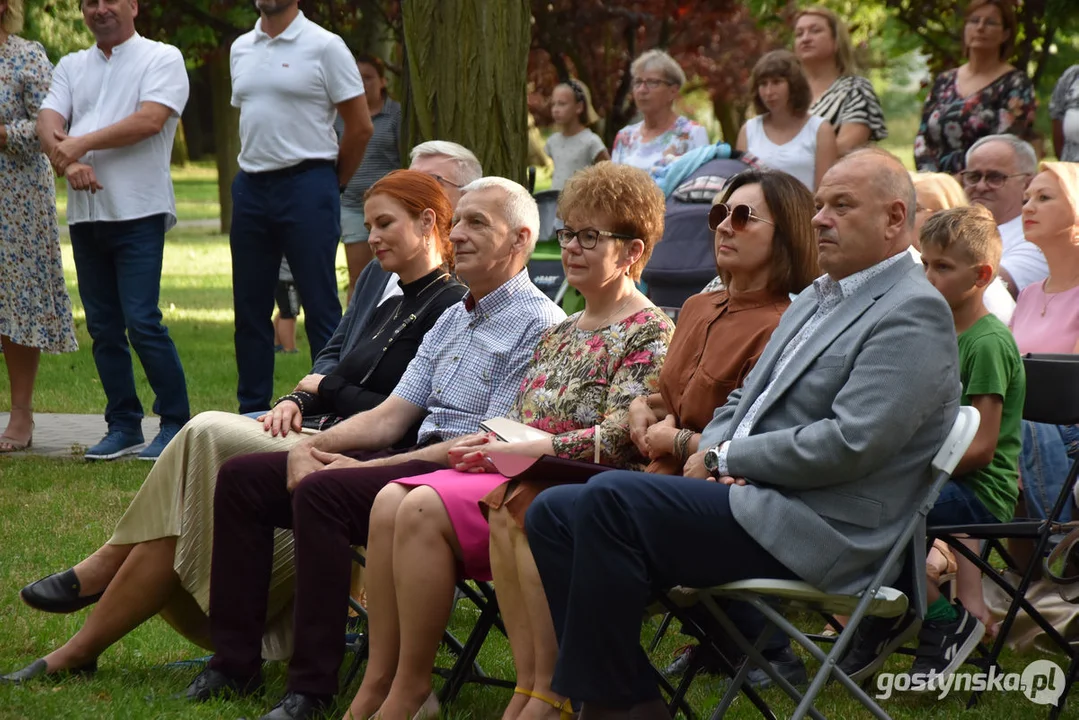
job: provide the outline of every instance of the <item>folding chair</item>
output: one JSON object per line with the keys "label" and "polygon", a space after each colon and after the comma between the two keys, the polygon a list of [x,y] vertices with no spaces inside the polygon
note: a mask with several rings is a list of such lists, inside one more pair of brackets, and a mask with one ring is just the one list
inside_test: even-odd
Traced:
{"label": "folding chair", "polygon": [[[824,593],[805,582],[768,579],[749,579],[699,591],[699,600],[746,657],[712,716],[713,720],[722,717],[740,692],[747,692],[746,679],[752,663],[761,669],[799,705],[792,716],[797,720],[808,715],[818,720],[824,717],[812,705],[832,674],[876,717],[886,720],[890,717],[862,688],[836,666],[852,641],[857,627],[865,616],[896,617],[906,612],[911,600],[901,592],[883,584],[905,559],[914,564],[914,599],[920,615],[924,615],[925,518],[942,488],[974,438],[979,422],[978,412],[974,408],[962,407],[945,441],[932,462],[934,479],[921,505],[907,523],[866,589],[860,595],[844,595]],[[759,650],[777,628],[801,644],[821,665],[804,695],[775,671]],[[849,615],[848,622],[827,654],[783,615],[788,610],[805,610],[833,615]],[[749,641],[716,603],[717,599],[739,600],[749,603],[766,617],[766,626],[756,644]],[[681,619],[676,607],[668,606]]]}
{"label": "folding chair", "polygon": [[[442,644],[455,658],[451,668],[435,668],[433,672],[446,680],[437,694],[440,704],[447,704],[456,698],[465,684],[470,683],[513,689],[515,681],[492,677],[483,670],[478,661],[478,656],[489,633],[495,628],[505,636],[505,629],[499,615],[497,601],[493,586],[485,582],[475,582],[475,588],[464,580],[457,583],[457,596],[468,599],[481,611],[469,635],[463,643],[447,629],[444,633]],[[366,632],[349,634],[346,639],[346,650],[352,656],[341,687],[350,688],[358,675],[361,664],[367,657],[368,645]],[[366,610],[350,596],[348,604],[360,620],[355,624],[366,626],[368,619]],[[365,566],[363,555],[354,550],[353,561]]]}
{"label": "folding chair", "polygon": [[[1048,717],[1057,718],[1062,710],[1070,688],[1079,673],[1079,654],[1025,597],[1028,589],[1037,576],[1042,557],[1050,550],[1050,544],[1054,536],[1066,531],[1066,526],[1057,521],[1066,504],[1071,502],[1079,468],[1079,458],[1072,465],[1048,519],[1021,519],[1008,523],[937,527],[929,528],[929,535],[942,539],[974,564],[1012,599],[995,641],[983,661],[987,669],[996,664],[1011,629],[1020,610],[1026,612],[1070,661],[1063,691]],[[1023,358],[1026,375],[1026,395],[1023,413],[1024,420],[1059,425],[1079,423],[1079,355],[1028,355]],[[1009,554],[1003,542],[1007,539],[1026,540],[1034,544],[1033,560],[1024,568]],[[993,550],[1022,578],[1015,586],[989,563],[989,556]],[[980,555],[963,545],[957,534],[986,541],[985,547]],[[973,691],[967,707],[972,707],[977,703],[979,692]]]}

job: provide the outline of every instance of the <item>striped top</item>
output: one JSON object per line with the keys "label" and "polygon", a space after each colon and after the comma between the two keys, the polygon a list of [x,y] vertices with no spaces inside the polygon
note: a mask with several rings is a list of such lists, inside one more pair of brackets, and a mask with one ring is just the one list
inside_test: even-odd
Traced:
{"label": "striped top", "polygon": [[848,75],[837,78],[833,83],[809,109],[810,112],[825,119],[834,127],[837,135],[842,124],[853,123],[867,125],[870,130],[870,141],[877,142],[884,139],[888,135],[884,117],[880,103],[869,80],[860,76]]}
{"label": "striped top", "polygon": [[[393,99],[386,97],[381,111],[372,117],[374,132],[367,145],[363,160],[342,196],[340,203],[344,206],[363,210],[364,194],[376,182],[390,172],[401,168],[401,161],[399,153],[399,137],[402,113],[401,105]],[[339,136],[343,131],[343,120],[338,116],[335,127]]]}

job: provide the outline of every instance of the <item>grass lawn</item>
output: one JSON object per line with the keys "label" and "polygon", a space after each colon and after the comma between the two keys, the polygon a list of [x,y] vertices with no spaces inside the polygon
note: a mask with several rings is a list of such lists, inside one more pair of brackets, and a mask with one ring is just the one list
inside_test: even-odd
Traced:
{"label": "grass lawn", "polygon": [[[79,628],[87,612],[69,616],[43,615],[20,603],[17,589],[34,578],[69,567],[104,542],[145,476],[147,465],[134,461],[88,464],[82,461],[0,457],[0,672],[19,668],[61,644]],[[227,718],[260,716],[284,689],[284,668],[280,663],[268,666],[269,695],[264,699],[194,706],[170,697],[183,688],[198,670],[190,665],[166,666],[204,656],[205,651],[188,644],[157,618],[129,635],[102,656],[100,673],[92,680],[68,680],[56,685],[40,683],[25,687],[0,686],[0,720],[71,718]],[[228,240],[206,228],[174,229],[166,242],[161,307],[186,369],[193,410],[234,409],[236,376],[233,349]],[[68,355],[43,357],[36,398],[37,412],[101,413],[105,402],[91,357],[69,246],[64,245],[65,269],[75,308],[81,351]],[[945,698],[895,697],[885,707],[895,718],[988,718],[1010,720],[1044,712],[1016,693],[990,693],[977,711],[965,712],[963,696]],[[471,686],[443,713],[446,718],[497,718],[510,695],[509,691]],[[300,355],[278,356],[274,390],[284,394],[309,367],[309,354],[300,322]],[[207,211],[214,181],[203,167],[182,171],[178,189],[190,179],[190,204]],[[505,640],[496,636],[485,648],[480,663],[491,674],[512,678],[512,660]],[[831,718],[862,718],[866,714],[833,684],[818,703],[822,712]],[[718,700],[721,685],[716,678],[700,678],[691,696],[696,707],[706,714]],[[463,602],[453,619],[456,632],[463,638],[476,614]],[[1021,671],[1034,657],[1008,655],[1002,661],[1006,670]],[[664,665],[682,637],[670,635],[655,658]],[[753,708],[741,698],[732,709],[731,718],[757,718]],[[794,709],[775,692],[765,694],[781,717]],[[152,405],[152,394],[139,370],[139,393],[147,409]],[[0,374],[0,402],[7,402],[7,374]],[[906,661],[895,658],[889,669],[904,670]],[[339,278],[344,276],[343,256],[338,257]],[[651,637],[654,625],[645,627],[643,637]]]}

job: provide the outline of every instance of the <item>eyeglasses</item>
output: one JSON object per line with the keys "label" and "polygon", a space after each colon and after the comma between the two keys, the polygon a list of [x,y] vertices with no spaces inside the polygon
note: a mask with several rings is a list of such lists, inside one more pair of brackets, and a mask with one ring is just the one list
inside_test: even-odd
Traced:
{"label": "eyeglasses", "polygon": [[992,189],[998,189],[1002,187],[1008,179],[1015,177],[1029,175],[1029,173],[1019,173],[1007,174],[997,171],[989,171],[984,173],[980,171],[968,170],[960,173],[963,184],[968,187],[973,187],[984,180],[985,184]]}
{"label": "eyeglasses", "polygon": [[763,222],[774,226],[775,222],[759,217],[749,205],[740,204],[731,208],[723,202],[712,206],[709,212],[708,221],[708,226],[711,231],[715,232],[729,214],[731,221],[731,227],[737,232],[743,232],[750,220]]}
{"label": "eyeglasses", "polygon": [[463,186],[453,182],[437,174],[433,173],[426,173],[431,177],[441,184],[452,187],[459,190]]}
{"label": "eyeglasses", "polygon": [[998,28],[1002,26],[1001,22],[989,17],[971,17],[966,20],[966,25],[975,27],[982,26],[988,29]]}
{"label": "eyeglasses", "polygon": [[634,240],[633,236],[590,228],[585,228],[575,231],[568,228],[556,229],[556,236],[560,247],[566,248],[576,238],[581,248],[586,249],[594,249],[602,236],[620,240]]}
{"label": "eyeglasses", "polygon": [[632,89],[638,89],[643,86],[646,87],[650,90],[655,90],[665,85],[671,86],[676,84],[668,80],[649,78],[633,78],[632,83]]}

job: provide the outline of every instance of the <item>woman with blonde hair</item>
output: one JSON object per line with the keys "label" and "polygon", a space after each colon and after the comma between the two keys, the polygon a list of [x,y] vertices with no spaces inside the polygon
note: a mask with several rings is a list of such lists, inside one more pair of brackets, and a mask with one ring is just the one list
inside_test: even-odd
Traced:
{"label": "woman with blonde hair", "polygon": [[[961,186],[953,176],[943,173],[926,173],[910,172],[911,178],[916,191],[915,239],[910,251],[916,262],[921,262],[919,234],[925,222],[935,213],[953,208],[969,206],[969,202]],[[1016,304],[999,276],[995,277],[982,298],[987,309],[1005,324],[1009,323]]]}
{"label": "woman with blonde hair", "polygon": [[851,40],[846,25],[833,10],[819,6],[811,6],[800,11],[795,15],[794,36],[794,51],[801,61],[810,87],[812,100],[809,112],[821,117],[830,123],[835,131],[838,154],[842,156],[859,147],[885,139],[888,134],[881,105],[869,80],[857,74]]}

